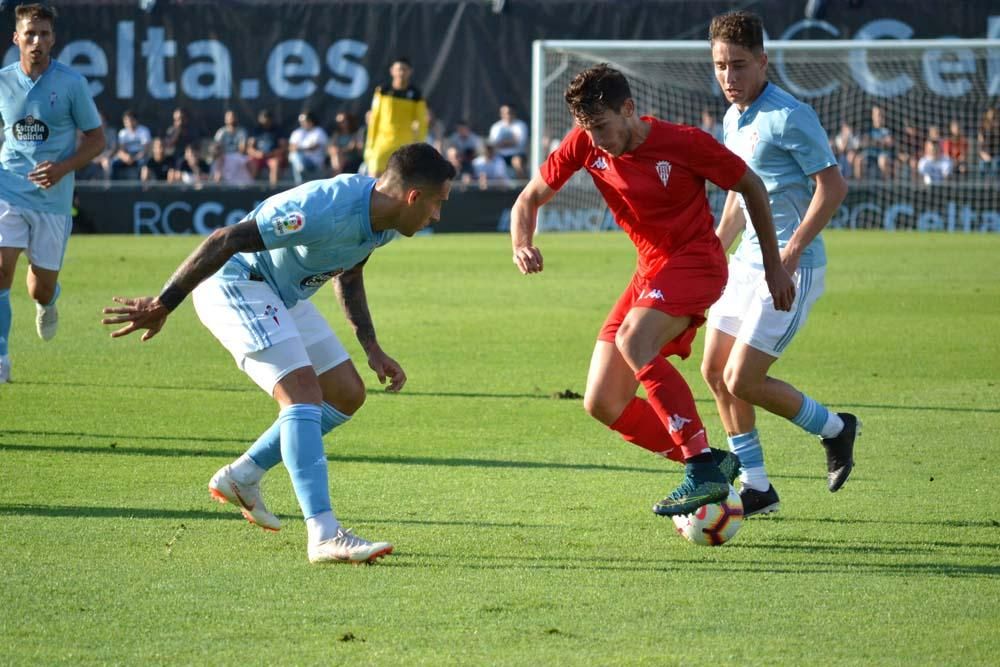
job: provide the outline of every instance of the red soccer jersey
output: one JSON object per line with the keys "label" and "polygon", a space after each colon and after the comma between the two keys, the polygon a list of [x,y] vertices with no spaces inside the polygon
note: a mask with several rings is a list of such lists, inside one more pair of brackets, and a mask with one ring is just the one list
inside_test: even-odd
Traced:
{"label": "red soccer jersey", "polygon": [[626,231],[639,252],[638,271],[642,276],[650,276],[659,271],[672,255],[691,252],[723,252],[714,231],[713,218],[705,191],[706,179],[728,191],[748,169],[744,161],[706,133],[694,127],[669,123],[645,115],[641,119],[652,126],[647,137],[635,150],[616,158],[596,148],[586,133],[578,126],[574,127],[540,168],[540,175],[552,189],[559,190],[577,170],[585,167],[604,198],[618,225]]}

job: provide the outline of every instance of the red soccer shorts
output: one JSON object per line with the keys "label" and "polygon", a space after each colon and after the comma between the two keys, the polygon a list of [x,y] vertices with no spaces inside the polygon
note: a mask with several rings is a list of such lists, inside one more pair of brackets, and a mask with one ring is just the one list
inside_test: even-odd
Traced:
{"label": "red soccer shorts", "polygon": [[705,312],[722,294],[726,284],[728,275],[726,260],[723,252],[713,253],[696,253],[672,257],[658,272],[647,278],[634,274],[629,284],[610,312],[601,329],[598,340],[614,343],[617,330],[630,310],[635,307],[652,308],[673,316],[691,316],[691,322],[688,328],[660,349],[663,356],[676,355],[685,360],[691,354],[691,345],[698,329],[705,321]]}

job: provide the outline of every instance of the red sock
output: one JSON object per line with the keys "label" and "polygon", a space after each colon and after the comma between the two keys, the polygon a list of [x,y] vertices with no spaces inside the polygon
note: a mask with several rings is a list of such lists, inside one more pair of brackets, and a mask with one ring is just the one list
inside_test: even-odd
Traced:
{"label": "red sock", "polygon": [[657,356],[635,374],[646,390],[649,403],[665,428],[686,459],[708,451],[708,444],[703,425],[697,412],[693,396],[682,375],[663,357]]}
{"label": "red sock", "polygon": [[627,405],[619,417],[609,428],[621,434],[624,440],[675,461],[683,462],[683,454],[675,445],[670,435],[649,403],[645,400],[635,396]]}

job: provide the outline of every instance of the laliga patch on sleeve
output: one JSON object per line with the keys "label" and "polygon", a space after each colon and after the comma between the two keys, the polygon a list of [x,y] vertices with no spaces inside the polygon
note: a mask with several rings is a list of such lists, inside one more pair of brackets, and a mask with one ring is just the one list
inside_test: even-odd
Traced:
{"label": "laliga patch on sleeve", "polygon": [[281,236],[293,234],[299,231],[304,227],[305,221],[303,214],[299,212],[297,212],[278,217],[272,220],[273,231],[276,236]]}

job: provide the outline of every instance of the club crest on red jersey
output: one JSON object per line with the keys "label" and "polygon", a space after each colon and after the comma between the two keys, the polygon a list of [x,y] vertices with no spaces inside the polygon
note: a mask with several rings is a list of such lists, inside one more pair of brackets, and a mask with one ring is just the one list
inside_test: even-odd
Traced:
{"label": "club crest on red jersey", "polygon": [[664,187],[668,186],[667,185],[671,169],[671,163],[664,160],[656,162],[656,171]]}

